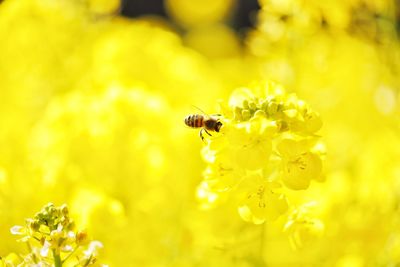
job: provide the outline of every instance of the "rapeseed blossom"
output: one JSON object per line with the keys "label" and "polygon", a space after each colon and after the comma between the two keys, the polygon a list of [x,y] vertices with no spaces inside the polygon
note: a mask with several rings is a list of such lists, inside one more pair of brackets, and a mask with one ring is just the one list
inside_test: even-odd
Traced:
{"label": "rapeseed blossom", "polygon": [[[11,256],[2,261],[2,266],[54,266],[58,267],[65,266],[106,266],[97,263],[98,249],[103,247],[102,243],[98,241],[89,241],[86,231],[77,231],[74,221],[70,218],[68,209],[66,205],[55,207],[53,203],[49,203],[31,219],[27,219],[25,227],[17,225],[11,228],[11,233],[20,237],[17,241],[26,243],[29,250],[28,254],[19,256],[19,259],[15,259]],[[89,248],[85,249],[86,245]]]}
{"label": "rapeseed blossom", "polygon": [[[208,165],[206,169],[204,183],[200,189],[203,193],[204,185],[208,186],[209,192],[238,195],[239,199],[238,212],[245,221],[250,221],[257,224],[276,219],[288,210],[288,201],[285,195],[278,189],[284,185],[290,189],[295,190],[308,189],[311,179],[318,180],[322,173],[322,162],[320,153],[313,150],[319,140],[316,133],[322,125],[319,115],[293,94],[286,94],[282,87],[271,82],[263,84],[252,85],[254,88],[243,88],[233,92],[228,105],[221,104],[221,115],[219,119],[222,124],[219,134],[208,139],[207,145],[203,150],[203,155]],[[209,197],[202,200],[210,201]]]}
{"label": "rapeseed blossom", "polygon": [[287,187],[297,190],[302,189],[308,189],[311,179],[315,179],[318,180],[321,175],[322,164],[320,156],[318,154],[311,152],[312,144],[309,140],[296,141],[292,139],[284,139],[276,146],[282,160],[282,169],[283,175],[282,180]]}
{"label": "rapeseed blossom", "polygon": [[318,238],[319,238],[323,235],[324,227],[323,222],[312,214],[312,210],[316,203],[307,203],[297,208],[292,211],[287,222],[284,227],[284,231],[288,232],[289,234],[291,245],[295,248],[302,248],[308,244],[306,243],[314,242]]}

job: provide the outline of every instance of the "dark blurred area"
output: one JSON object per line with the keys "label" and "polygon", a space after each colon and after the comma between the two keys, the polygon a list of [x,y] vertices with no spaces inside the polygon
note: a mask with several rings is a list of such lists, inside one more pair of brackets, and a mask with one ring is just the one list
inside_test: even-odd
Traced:
{"label": "dark blurred area", "polygon": [[[169,18],[164,5],[164,0],[122,0],[121,15],[128,17],[139,17],[145,15],[157,15],[162,17]],[[255,23],[254,15],[260,7],[257,0],[237,0],[235,12],[231,18],[230,24],[235,30],[240,31],[245,28],[254,27]]]}
{"label": "dark blurred area", "polygon": [[[170,19],[164,4],[164,0],[122,0],[121,13],[123,16],[130,17],[138,17],[146,15],[155,15]],[[257,0],[237,0],[235,9],[233,14],[230,18],[229,25],[238,32],[242,32],[244,29],[255,26],[255,15],[257,11],[260,7]],[[396,20],[395,24],[397,32],[400,32],[400,0],[394,0],[395,12]],[[366,23],[356,23],[358,25],[362,25]],[[379,15],[375,15],[375,19],[379,17]],[[355,15],[359,14],[355,11]]]}
{"label": "dark blurred area", "polygon": [[122,3],[121,9],[121,13],[123,16],[130,17],[138,17],[144,15],[158,15],[163,17],[167,17],[166,11],[163,2],[163,0],[150,0],[152,1],[144,0],[123,0]]}

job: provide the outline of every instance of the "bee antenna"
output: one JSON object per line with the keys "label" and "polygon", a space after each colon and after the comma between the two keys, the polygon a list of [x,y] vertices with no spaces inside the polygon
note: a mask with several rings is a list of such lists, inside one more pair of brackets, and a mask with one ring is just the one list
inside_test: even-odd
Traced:
{"label": "bee antenna", "polygon": [[208,114],[198,107],[194,105],[191,106],[198,110],[205,115],[210,116]]}

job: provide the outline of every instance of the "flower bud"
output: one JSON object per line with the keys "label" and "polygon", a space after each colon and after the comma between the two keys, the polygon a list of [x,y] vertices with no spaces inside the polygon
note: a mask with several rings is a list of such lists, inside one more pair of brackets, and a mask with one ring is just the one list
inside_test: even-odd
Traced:
{"label": "flower bud", "polygon": [[242,110],[242,117],[244,121],[246,121],[250,119],[251,118],[251,114],[250,110],[246,109]]}
{"label": "flower bud", "polygon": [[262,110],[257,110],[254,115],[253,117],[266,117],[266,113]]}
{"label": "flower bud", "polygon": [[242,104],[244,110],[245,109],[250,109],[249,102],[248,100],[244,100]]}
{"label": "flower bud", "polygon": [[63,204],[60,208],[61,211],[64,216],[68,216],[69,212],[68,208],[66,204]]}
{"label": "flower bud", "polygon": [[268,114],[272,116],[276,114],[278,110],[278,104],[275,102],[270,102],[269,104],[268,102],[267,109],[267,114]]}
{"label": "flower bud", "polygon": [[243,119],[242,116],[242,110],[241,108],[236,106],[234,110],[234,119],[238,121],[241,121]]}
{"label": "flower bud", "polygon": [[86,243],[88,240],[88,236],[86,231],[78,231],[76,235],[76,241],[77,245],[81,245]]}
{"label": "flower bud", "polygon": [[252,110],[256,110],[257,108],[257,106],[255,102],[251,101],[250,103],[249,101],[249,109]]}

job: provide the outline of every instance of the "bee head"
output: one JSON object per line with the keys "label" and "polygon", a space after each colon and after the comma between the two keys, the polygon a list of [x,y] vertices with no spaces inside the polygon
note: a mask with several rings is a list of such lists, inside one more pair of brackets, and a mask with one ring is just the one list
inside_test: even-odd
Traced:
{"label": "bee head", "polygon": [[221,127],[222,127],[222,122],[218,120],[216,123],[215,130],[217,132],[219,132]]}

